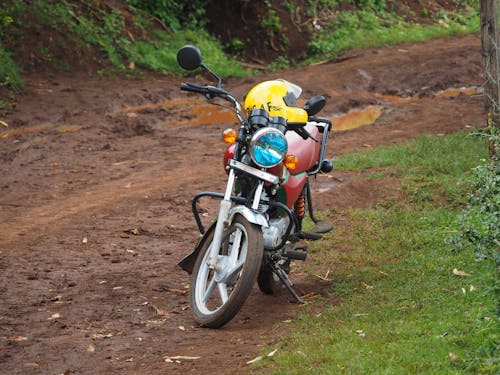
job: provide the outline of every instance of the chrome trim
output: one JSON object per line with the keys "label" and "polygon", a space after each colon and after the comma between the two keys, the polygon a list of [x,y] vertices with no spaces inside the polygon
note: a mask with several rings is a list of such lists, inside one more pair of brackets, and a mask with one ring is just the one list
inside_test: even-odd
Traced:
{"label": "chrome trim", "polygon": [[237,161],[233,159],[229,159],[229,166],[234,169],[239,170],[265,181],[275,185],[279,183],[279,177],[271,174],[250,166]]}
{"label": "chrome trim", "polygon": [[230,209],[228,222],[230,223],[232,222],[236,214],[241,214],[245,219],[254,224],[262,226],[266,228],[269,227],[268,221],[264,215],[257,212],[245,206],[239,205]]}

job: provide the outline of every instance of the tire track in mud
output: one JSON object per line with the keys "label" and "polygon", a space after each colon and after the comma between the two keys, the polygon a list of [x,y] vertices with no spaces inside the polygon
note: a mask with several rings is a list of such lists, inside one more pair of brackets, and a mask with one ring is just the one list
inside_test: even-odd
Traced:
{"label": "tire track in mud", "polygon": [[[207,170],[199,166],[195,165],[188,170],[181,167],[166,171],[160,168],[147,170],[116,180],[93,186],[87,189],[83,190],[41,206],[33,208],[13,219],[4,221],[0,227],[0,236],[2,245],[7,249],[8,245],[20,241],[24,242],[32,240],[41,235],[55,232],[61,227],[78,217],[78,221],[96,215],[112,207],[114,208],[124,205],[126,201],[132,201],[162,191],[166,194],[178,191],[190,191],[188,186],[195,181],[211,177]],[[190,211],[186,210],[186,216],[190,215]],[[150,177],[154,174],[158,177]],[[188,193],[188,198],[192,194]]]}

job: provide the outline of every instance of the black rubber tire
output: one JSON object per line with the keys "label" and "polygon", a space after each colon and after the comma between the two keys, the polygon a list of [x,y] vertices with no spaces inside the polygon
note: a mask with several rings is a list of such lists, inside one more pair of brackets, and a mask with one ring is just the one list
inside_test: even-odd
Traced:
{"label": "black rubber tire", "polygon": [[198,278],[201,266],[205,267],[205,257],[212,241],[214,232],[210,233],[209,237],[202,247],[194,267],[191,280],[190,297],[190,306],[195,320],[200,326],[210,328],[219,328],[231,320],[238,312],[248,297],[253,287],[260,269],[263,256],[263,250],[264,246],[261,228],[258,226],[249,222],[242,215],[237,215],[234,219],[231,225],[225,232],[223,237],[226,242],[230,235],[237,228],[243,229],[246,235],[247,247],[246,259],[227,301],[211,313],[205,313],[201,311],[197,303],[196,294],[197,282],[205,282]]}
{"label": "black rubber tire", "polygon": [[260,270],[257,280],[258,286],[262,293],[267,294],[274,295],[272,294],[277,294],[282,285],[282,283],[272,271],[269,267],[265,266]]}

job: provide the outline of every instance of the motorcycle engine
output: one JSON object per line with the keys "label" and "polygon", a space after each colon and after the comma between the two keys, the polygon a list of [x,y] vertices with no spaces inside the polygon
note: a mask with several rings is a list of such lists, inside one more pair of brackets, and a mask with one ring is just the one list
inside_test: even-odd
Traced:
{"label": "motorcycle engine", "polygon": [[262,228],[263,232],[264,243],[265,247],[276,247],[281,241],[286,232],[286,230],[289,224],[289,218],[285,214],[285,216],[269,219],[269,227],[265,228]]}

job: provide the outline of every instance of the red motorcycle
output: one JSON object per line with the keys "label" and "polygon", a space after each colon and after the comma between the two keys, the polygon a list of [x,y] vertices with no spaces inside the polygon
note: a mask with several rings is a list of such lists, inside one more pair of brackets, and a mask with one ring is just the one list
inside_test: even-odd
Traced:
{"label": "red motorcycle", "polygon": [[[290,260],[305,260],[308,253],[302,240],[319,240],[325,232],[332,230],[332,224],[314,218],[309,181],[309,177],[321,173],[329,173],[333,168],[331,161],[324,158],[332,123],[328,120],[314,116],[325,106],[325,98],[319,95],[311,99],[302,107],[298,107],[297,100],[302,91],[300,87],[284,80],[273,80],[260,83],[251,89],[244,101],[245,116],[237,99],[221,87],[221,79],[203,63],[200,51],[195,46],[185,46],[178,51],[177,58],[179,65],[186,70],[194,70],[200,67],[217,79],[217,86],[182,83],[181,90],[198,93],[210,100],[220,98],[232,104],[241,126],[237,132],[231,129],[224,131],[224,140],[230,144],[224,156],[224,167],[229,175],[225,193],[205,192],[196,195],[192,202],[192,210],[198,227],[202,235],[194,251],[178,264],[192,275],[190,289],[190,305],[196,322],[204,327],[217,328],[231,320],[238,312],[249,295],[256,280],[261,291],[273,295],[283,283],[297,302],[302,303],[287,275],[290,271]],[[197,207],[198,201],[203,197],[221,198],[217,220],[207,229],[204,228]],[[302,222],[306,212],[306,204],[309,215],[316,225],[310,233],[302,230]]]}

